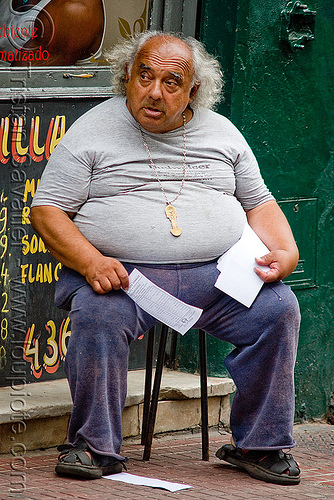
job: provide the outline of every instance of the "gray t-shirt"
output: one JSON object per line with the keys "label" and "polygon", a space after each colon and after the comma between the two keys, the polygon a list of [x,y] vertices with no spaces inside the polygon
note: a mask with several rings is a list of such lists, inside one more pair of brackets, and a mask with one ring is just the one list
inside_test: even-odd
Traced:
{"label": "gray t-shirt", "polygon": [[[104,254],[124,261],[138,263],[186,263],[206,261],[217,258],[240,238],[246,218],[244,209],[251,209],[273,198],[263,182],[255,157],[241,134],[228,119],[210,110],[202,109],[195,110],[193,117],[186,125],[186,171],[184,185],[180,195],[173,204],[177,211],[177,224],[182,230],[181,236],[175,237],[170,233],[171,225],[165,214],[166,202],[144,146],[138,123],[128,111],[124,98],[115,97],[98,105],[78,119],[70,128],[54,151],[43,174],[32,205],[51,205],[69,212],[75,212],[74,222],[87,239]],[[170,132],[158,134],[143,132],[168,199],[172,200],[180,190],[183,174],[183,126]]]}

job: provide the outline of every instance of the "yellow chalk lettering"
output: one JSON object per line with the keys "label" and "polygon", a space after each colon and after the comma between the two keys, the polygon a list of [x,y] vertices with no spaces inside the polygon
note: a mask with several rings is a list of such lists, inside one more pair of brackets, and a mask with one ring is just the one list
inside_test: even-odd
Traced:
{"label": "yellow chalk lettering", "polygon": [[22,238],[22,245],[23,243],[24,247],[22,247],[22,252],[25,256],[29,251],[29,243],[28,239],[29,237],[28,235],[24,235]]}
{"label": "yellow chalk lettering", "polygon": [[22,212],[22,224],[30,224],[30,217],[29,219],[30,213],[30,207],[26,206],[24,206]]}
{"label": "yellow chalk lettering", "polygon": [[[33,268],[32,264],[29,264],[28,279],[29,283],[33,283],[35,281],[35,277],[33,276],[32,275],[32,266]],[[36,280],[37,282],[37,277]],[[40,263],[39,265],[41,265]]]}
{"label": "yellow chalk lettering", "polygon": [[5,157],[7,157],[10,153],[8,150],[8,144],[9,126],[9,117],[5,117],[4,120],[4,126],[2,142],[2,152]]}
{"label": "yellow chalk lettering", "polygon": [[36,281],[40,281],[38,282],[43,283],[43,267],[41,263],[40,262],[37,266],[36,277]]}
{"label": "yellow chalk lettering", "polygon": [[26,283],[26,279],[27,275],[26,270],[28,268],[29,264],[23,264],[25,265],[21,265],[21,279],[22,283]]}
{"label": "yellow chalk lettering", "polygon": [[33,234],[32,238],[31,236],[31,241],[29,241],[29,235],[24,235],[22,238],[22,252],[25,256],[29,253],[34,254],[38,252],[41,253],[45,253],[49,252],[45,245],[43,240],[35,234]]}
{"label": "yellow chalk lettering", "polygon": [[[54,268],[52,261],[47,263],[38,263],[36,268],[36,264],[27,264],[21,265],[21,277],[22,283],[26,283],[27,280],[30,283],[38,282],[44,284],[42,283],[47,283],[51,284],[53,280],[58,281],[58,273],[61,267],[61,263],[57,263]],[[27,245],[26,239],[24,244]]]}
{"label": "yellow chalk lettering", "polygon": [[55,268],[54,275],[55,281],[58,281],[59,280],[58,271],[60,271],[61,267],[62,267],[61,263],[58,263]]}
{"label": "yellow chalk lettering", "polygon": [[48,251],[46,247],[45,246],[44,242],[41,237],[40,239],[39,237],[39,242],[38,251],[41,252],[46,253]]}
{"label": "yellow chalk lettering", "polygon": [[31,180],[27,179],[26,181],[24,194],[23,199],[24,202],[27,202],[28,197],[28,193],[30,193],[31,197],[33,198],[35,194],[35,180],[34,178]]}
{"label": "yellow chalk lettering", "polygon": [[22,143],[21,142],[22,138],[23,118],[24,117],[20,116],[18,122],[17,132],[16,141],[16,147],[17,153],[21,156],[25,156],[28,151],[28,146],[26,147],[22,147]]}
{"label": "yellow chalk lettering", "polygon": [[44,263],[44,282],[52,283],[52,269],[51,262],[48,264]]}
{"label": "yellow chalk lettering", "polygon": [[36,235],[37,234],[34,234],[31,239],[30,246],[30,252],[33,254],[37,252],[38,248],[38,239]]}
{"label": "yellow chalk lettering", "polygon": [[35,118],[35,124],[33,142],[33,149],[36,155],[41,155],[43,154],[45,150],[45,146],[39,147],[38,143],[39,135],[40,122],[40,118],[41,117],[37,116]]}
{"label": "yellow chalk lettering", "polygon": [[66,117],[63,115],[59,116],[58,114],[55,118],[52,134],[50,145],[50,154],[51,154],[65,133]]}

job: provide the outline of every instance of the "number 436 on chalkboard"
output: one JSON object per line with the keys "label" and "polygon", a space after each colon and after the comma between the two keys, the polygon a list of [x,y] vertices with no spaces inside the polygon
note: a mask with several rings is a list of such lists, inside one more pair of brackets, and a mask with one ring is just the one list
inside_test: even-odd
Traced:
{"label": "number 436 on chalkboard", "polygon": [[45,327],[49,335],[46,341],[47,352],[43,353],[43,364],[39,362],[40,352],[39,353],[40,344],[39,339],[34,337],[35,331],[35,325],[34,322],[27,332],[24,343],[23,355],[23,359],[30,363],[33,374],[35,378],[40,378],[44,369],[48,373],[55,373],[59,366],[60,360],[64,360],[67,350],[67,340],[71,333],[68,329],[70,320],[67,318],[62,321],[58,334],[56,326],[53,320],[49,320],[46,324]]}

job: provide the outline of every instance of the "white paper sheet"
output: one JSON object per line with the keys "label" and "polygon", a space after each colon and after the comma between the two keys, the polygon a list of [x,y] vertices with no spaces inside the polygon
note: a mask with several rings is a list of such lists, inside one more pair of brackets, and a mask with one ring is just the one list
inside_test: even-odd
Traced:
{"label": "white paper sheet", "polygon": [[202,314],[202,309],[186,304],[153,283],[135,268],[129,275],[129,286],[128,290],[124,290],[140,307],[157,319],[183,335],[193,326]]}
{"label": "white paper sheet", "polygon": [[[238,242],[234,245],[218,259],[217,267],[221,273],[216,281],[215,286],[247,307],[250,307],[261,289],[263,282],[254,271],[254,267],[258,266],[255,261],[255,257],[260,257],[270,252],[269,250],[248,224],[246,224],[242,235]],[[270,269],[268,266],[261,266],[262,269],[266,271]]]}
{"label": "white paper sheet", "polygon": [[144,477],[122,472],[122,473],[115,474],[103,477],[107,479],[124,482],[124,483],[138,485],[147,486],[155,488],[161,488],[173,492],[179,491],[185,489],[192,488],[192,486],[180,483],[175,483],[167,481],[151,478]]}

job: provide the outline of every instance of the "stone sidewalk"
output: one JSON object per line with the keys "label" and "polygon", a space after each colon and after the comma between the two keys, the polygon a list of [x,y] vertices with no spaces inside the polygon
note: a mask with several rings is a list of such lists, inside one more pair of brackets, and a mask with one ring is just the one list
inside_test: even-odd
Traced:
{"label": "stone sidewalk", "polygon": [[250,478],[248,474],[218,460],[214,455],[216,449],[225,443],[229,442],[230,436],[224,432],[220,434],[216,431],[210,432],[210,462],[201,461],[201,439],[199,435],[184,434],[155,438],[150,462],[142,462],[142,446],[129,440],[124,442],[123,453],[129,457],[128,473],[192,485],[193,488],[173,493],[144,486],[134,486],[104,479],[91,481],[77,480],[56,477],[54,470],[57,454],[55,448],[37,452],[27,452],[19,459],[20,450],[16,449],[18,457],[6,455],[0,456],[0,500],[14,499],[29,500],[73,500],[77,499],[102,500],[136,500],[147,499],[216,500],[220,499],[233,500],[246,500],[278,499],[286,497],[292,500],[334,500],[334,427],[326,424],[295,425],[295,437],[299,445],[294,451],[294,458],[300,463],[302,470],[302,480],[299,486],[282,486],[270,484]]}

